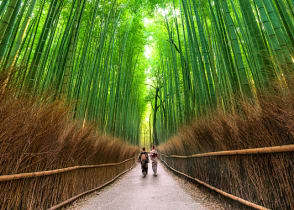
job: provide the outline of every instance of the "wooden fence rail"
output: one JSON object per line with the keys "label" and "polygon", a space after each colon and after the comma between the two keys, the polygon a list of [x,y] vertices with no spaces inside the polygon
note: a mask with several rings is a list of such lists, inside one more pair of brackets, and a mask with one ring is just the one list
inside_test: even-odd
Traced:
{"label": "wooden fence rail", "polygon": [[[186,156],[176,155],[168,155],[160,153],[159,154],[164,157],[167,158],[185,159],[194,158],[206,157],[221,156],[245,155],[267,154],[275,153],[279,153],[294,152],[294,144],[290,144],[292,145],[275,146],[271,147],[255,148],[248,149],[234,150],[221,151],[204,153],[190,155]],[[162,162],[170,169],[174,172],[193,180],[202,185],[226,197],[236,201],[245,205],[252,208],[257,209],[264,210],[268,209],[268,208],[255,204],[251,202],[238,197],[223,191],[204,182],[196,178],[190,176],[169,166],[166,161],[165,161],[161,158]]]}
{"label": "wooden fence rail", "polygon": [[225,156],[240,155],[244,155],[263,154],[278,153],[293,152],[294,150],[294,144],[289,145],[277,146],[269,147],[257,148],[247,149],[235,150],[221,151],[204,153],[189,155],[190,156],[171,155],[160,154],[168,158],[179,158],[183,159],[192,158],[206,157],[217,156]]}
{"label": "wooden fence rail", "polygon": [[118,163],[112,163],[96,165],[92,165],[76,166],[59,169],[43,171],[36,172],[24,173],[8,175],[4,175],[0,176],[0,182],[5,182],[14,180],[32,178],[37,177],[46,176],[63,173],[72,171],[76,170],[93,168],[97,168],[113,166],[120,165],[124,163],[134,159],[136,157],[131,157],[133,158],[130,158]]}
{"label": "wooden fence rail", "polygon": [[87,191],[79,194],[60,203],[54,206],[47,210],[57,210],[62,208],[72,203],[78,199],[86,195],[96,191],[99,190],[100,190],[106,186],[107,186],[112,183],[116,180],[121,176],[126,173],[132,169],[134,165],[132,167],[126,170],[119,174],[109,181],[99,186],[98,187]]}
{"label": "wooden fence rail", "polygon": [[258,205],[249,201],[243,199],[234,195],[228,193],[210,185],[196,178],[190,176],[173,168],[167,164],[164,160],[161,159],[161,160],[168,168],[176,173],[181,175],[187,178],[195,181],[203,186],[208,188],[224,196],[237,202],[252,208],[259,210],[269,210],[268,208]]}

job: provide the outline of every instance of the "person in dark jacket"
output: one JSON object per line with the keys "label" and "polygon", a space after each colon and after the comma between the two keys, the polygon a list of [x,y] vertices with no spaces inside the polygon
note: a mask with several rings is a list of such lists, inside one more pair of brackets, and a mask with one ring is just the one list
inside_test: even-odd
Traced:
{"label": "person in dark jacket", "polygon": [[145,177],[148,173],[148,167],[149,159],[148,154],[145,150],[145,147],[143,147],[138,159],[141,163],[141,167],[143,176]]}

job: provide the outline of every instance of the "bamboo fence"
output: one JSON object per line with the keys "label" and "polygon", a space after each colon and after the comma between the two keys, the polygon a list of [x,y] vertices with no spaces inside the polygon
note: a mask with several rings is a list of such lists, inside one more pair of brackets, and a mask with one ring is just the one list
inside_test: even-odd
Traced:
{"label": "bamboo fence", "polygon": [[[176,158],[181,159],[198,158],[202,157],[223,156],[244,155],[268,154],[275,153],[280,153],[293,152],[294,150],[294,144],[290,144],[292,145],[275,146],[271,147],[255,148],[250,149],[234,150],[221,151],[204,153],[190,155],[188,156],[172,155],[168,155],[160,153],[160,155],[161,155],[167,158]],[[161,160],[168,168],[177,173],[197,182],[198,183],[224,196],[252,208],[262,210],[267,210],[268,208],[258,205],[246,200],[223,191],[204,182],[196,178],[190,176],[173,168],[166,163],[167,162],[162,159]]]}
{"label": "bamboo fence", "polygon": [[162,162],[171,170],[192,180],[193,180],[202,185],[224,196],[228,198],[238,202],[252,208],[260,210],[269,210],[268,208],[258,205],[249,201],[243,199],[234,195],[228,193],[210,185],[196,178],[190,176],[173,168],[167,164],[164,160],[161,159]]}
{"label": "bamboo fence", "polygon": [[255,148],[250,149],[234,150],[222,151],[203,153],[199,154],[195,154],[187,156],[171,155],[166,155],[161,153],[161,155],[162,155],[168,158],[179,158],[183,159],[192,158],[206,157],[217,156],[224,156],[241,155],[245,155],[264,154],[276,153],[293,152],[294,150],[294,144],[290,144],[292,145],[275,146],[271,147]]}
{"label": "bamboo fence", "polygon": [[85,192],[79,194],[58,204],[54,206],[47,210],[55,210],[60,209],[70,204],[80,198],[86,195],[101,189],[108,185],[112,183],[121,176],[129,171],[134,167],[132,165],[132,167],[126,170],[119,174],[109,181],[96,188],[89,190]]}
{"label": "bamboo fence", "polygon": [[76,166],[59,169],[44,171],[35,172],[16,174],[8,175],[4,175],[0,176],[0,182],[4,182],[21,179],[36,178],[34,177],[46,176],[63,173],[72,171],[77,170],[83,169],[96,168],[112,166],[120,165],[124,163],[134,159],[136,157],[131,157],[133,158],[130,158],[118,163],[110,163],[106,164],[92,165]]}

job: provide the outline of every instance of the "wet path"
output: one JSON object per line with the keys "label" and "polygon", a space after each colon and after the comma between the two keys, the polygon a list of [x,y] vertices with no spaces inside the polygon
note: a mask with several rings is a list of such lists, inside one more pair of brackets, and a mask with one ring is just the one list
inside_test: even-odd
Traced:
{"label": "wet path", "polygon": [[[193,196],[185,190],[183,186],[176,180],[177,179],[165,170],[161,164],[159,164],[158,171],[158,176],[154,176],[151,168],[151,164],[149,164],[149,174],[144,178],[142,177],[139,164],[133,169],[116,182],[100,192],[97,192],[85,198],[78,201],[72,206],[67,209],[76,209],[93,210],[99,209],[103,210],[122,209],[135,210],[139,209],[154,210],[154,209],[167,210],[177,209],[184,210],[197,209],[201,210],[214,209],[218,209],[216,206],[212,207],[206,205],[204,201],[202,203],[203,196],[200,191],[198,196],[194,192]],[[197,199],[193,197],[201,197]]]}

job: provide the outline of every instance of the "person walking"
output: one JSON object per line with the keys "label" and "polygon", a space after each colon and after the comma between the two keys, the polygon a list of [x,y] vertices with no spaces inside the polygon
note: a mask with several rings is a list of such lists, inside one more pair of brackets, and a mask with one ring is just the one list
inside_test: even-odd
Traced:
{"label": "person walking", "polygon": [[155,176],[157,176],[157,172],[158,158],[158,152],[156,150],[154,145],[153,144],[152,149],[150,152],[150,155],[152,163],[152,169],[154,173]]}
{"label": "person walking", "polygon": [[143,176],[145,177],[148,173],[148,167],[149,159],[148,154],[145,150],[145,147],[143,147],[138,159],[141,163],[141,167]]}

